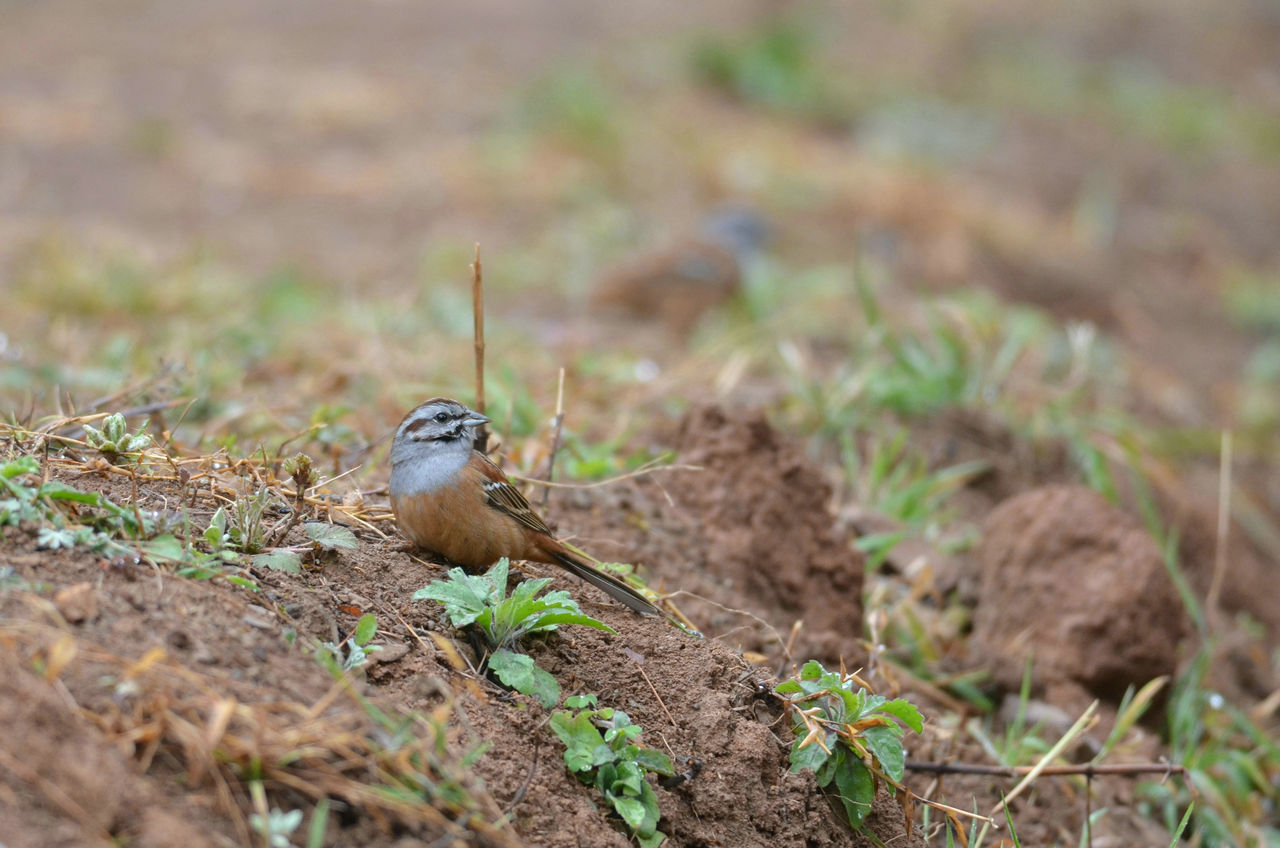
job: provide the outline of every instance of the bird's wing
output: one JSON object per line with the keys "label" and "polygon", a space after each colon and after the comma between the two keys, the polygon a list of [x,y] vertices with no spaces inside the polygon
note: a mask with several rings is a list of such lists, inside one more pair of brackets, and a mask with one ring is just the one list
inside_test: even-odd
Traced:
{"label": "bird's wing", "polygon": [[504,473],[495,464],[482,454],[477,452],[472,455],[471,463],[483,477],[483,490],[489,506],[509,516],[530,529],[541,534],[551,535],[550,530],[541,517],[534,511],[523,494],[513,486]]}

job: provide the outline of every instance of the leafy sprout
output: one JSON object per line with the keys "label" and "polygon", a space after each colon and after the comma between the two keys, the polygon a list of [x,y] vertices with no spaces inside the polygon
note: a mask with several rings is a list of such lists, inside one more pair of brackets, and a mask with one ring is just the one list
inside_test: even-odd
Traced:
{"label": "leafy sprout", "polygon": [[818,784],[825,789],[834,786],[852,827],[858,828],[870,810],[878,777],[897,788],[901,788],[905,759],[902,742],[903,724],[919,733],[922,729],[923,719],[915,706],[903,699],[892,700],[870,693],[863,686],[854,691],[855,677],[826,670],[820,663],[811,660],[804,665],[798,677],[779,684],[775,692],[785,697],[796,736],[790,755],[792,773],[807,769],[815,772]]}
{"label": "leafy sprout", "polygon": [[613,633],[613,629],[602,622],[584,614],[566,591],[557,590],[538,597],[539,593],[551,582],[551,577],[523,581],[507,596],[509,561],[503,557],[485,575],[468,575],[460,568],[451,568],[447,580],[434,581],[413,594],[414,600],[429,599],[442,603],[454,627],[472,628],[481,635],[491,650],[487,665],[504,684],[526,694],[534,695],[548,708],[559,699],[560,687],[552,676],[535,665],[531,659],[512,650],[526,636],[554,631],[559,625],[576,624],[591,627]]}
{"label": "leafy sprout", "polygon": [[646,772],[669,778],[674,772],[670,758],[664,753],[637,744],[643,729],[631,722],[625,712],[608,708],[595,709],[597,702],[595,694],[570,697],[565,704],[572,709],[554,713],[549,724],[566,747],[564,757],[566,765],[582,782],[596,787],[626,824],[627,828],[643,848],[656,848],[667,836],[656,828],[660,819],[657,796],[645,778]]}
{"label": "leafy sprout", "polygon": [[100,452],[111,464],[117,464],[123,455],[141,451],[152,445],[153,441],[152,437],[145,433],[145,422],[137,431],[130,433],[124,416],[119,413],[114,413],[103,420],[101,429],[85,424],[84,427],[88,444]]}
{"label": "leafy sprout", "polygon": [[374,613],[365,613],[359,620],[355,629],[347,639],[337,644],[327,641],[322,643],[317,653],[318,660],[336,676],[340,676],[341,672],[354,670],[362,667],[368,662],[369,654],[382,650],[382,646],[369,644],[377,633],[377,619]]}
{"label": "leafy sprout", "polygon": [[460,568],[451,568],[447,580],[434,581],[413,594],[414,600],[431,599],[443,604],[454,627],[475,626],[484,636],[490,647],[495,649],[513,646],[528,635],[553,631],[561,624],[578,624],[614,633],[613,629],[602,622],[584,614],[565,590],[557,590],[538,597],[539,593],[553,580],[549,577],[522,581],[507,597],[509,562],[503,557],[485,575],[468,575]]}

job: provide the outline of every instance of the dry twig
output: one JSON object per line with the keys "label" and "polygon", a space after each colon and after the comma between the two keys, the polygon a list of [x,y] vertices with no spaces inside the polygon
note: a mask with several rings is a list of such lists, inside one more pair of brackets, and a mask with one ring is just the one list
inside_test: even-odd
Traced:
{"label": "dry twig", "polygon": [[[480,245],[477,241],[475,248],[475,260],[471,266],[473,303],[475,366],[475,410],[481,414],[485,414],[484,371],[485,339],[484,334],[484,315],[482,269]],[[488,427],[482,424],[477,430],[476,447],[483,453],[487,453],[488,443]]]}

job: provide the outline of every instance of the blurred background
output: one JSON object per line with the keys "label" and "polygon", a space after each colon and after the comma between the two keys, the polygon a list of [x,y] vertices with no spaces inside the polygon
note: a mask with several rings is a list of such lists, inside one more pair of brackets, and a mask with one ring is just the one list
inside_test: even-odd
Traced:
{"label": "blurred background", "polygon": [[[442,6],[407,2],[3,2],[0,32],[0,362],[0,404],[37,413],[89,403],[145,381],[149,392],[201,399],[184,420],[190,439],[341,422],[374,439],[424,394],[471,392],[469,262],[481,243],[488,296],[491,376],[498,403],[549,406],[559,365],[570,367],[570,386],[640,406],[702,383],[744,400],[783,402],[801,377],[827,385],[869,323],[857,287],[885,312],[911,312],[925,298],[954,295],[941,320],[978,350],[1045,339],[1044,368],[1088,348],[1097,385],[1162,424],[1191,428],[1183,448],[1216,452],[1219,426],[1240,428],[1244,455],[1270,449],[1280,408],[1280,6],[1270,0],[1128,0],[1108,4],[959,0],[944,2],[475,3]],[[743,244],[715,240],[715,219],[729,211],[755,228]],[[652,309],[682,289],[702,292],[686,306]]]}

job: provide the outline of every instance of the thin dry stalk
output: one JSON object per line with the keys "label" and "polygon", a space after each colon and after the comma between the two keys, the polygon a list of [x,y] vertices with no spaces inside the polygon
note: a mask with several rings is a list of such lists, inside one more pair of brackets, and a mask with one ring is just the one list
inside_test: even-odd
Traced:
{"label": "thin dry stalk", "polygon": [[1219,495],[1214,567],[1210,586],[1206,597],[1205,612],[1211,623],[1216,623],[1221,589],[1226,573],[1231,510],[1232,452],[1232,433],[1228,430],[1223,430],[1221,437],[1219,484]]}
{"label": "thin dry stalk", "polygon": [[[1039,769],[1038,774],[1049,776],[1078,776],[1093,777],[1107,775],[1132,776],[1149,774],[1174,775],[1186,775],[1185,766],[1169,763],[1099,764],[1086,764],[1077,765],[1049,766]],[[903,766],[908,770],[939,774],[963,774],[1011,777],[1020,777],[1030,774],[1035,767],[1025,766],[1019,767],[976,764],[906,761]]]}
{"label": "thin dry stalk", "polygon": [[678,727],[678,724],[666,706],[658,691],[644,670],[641,661],[635,656],[630,656],[641,675],[650,688],[658,702],[664,713],[674,727]]}
{"label": "thin dry stalk", "polygon": [[[475,409],[483,415],[485,411],[484,376],[484,359],[485,349],[483,289],[480,245],[477,241],[475,248],[475,260],[471,266],[473,303],[475,366]],[[488,441],[488,429],[483,424],[477,431],[476,447],[483,453],[487,453]]]}
{"label": "thin dry stalk", "polygon": [[526,483],[554,488],[575,489],[592,489],[614,484],[630,479],[662,471],[702,471],[704,467],[684,464],[656,465],[661,460],[655,459],[632,471],[601,480],[585,483],[559,483],[520,475],[512,472],[508,472],[508,478]]}
{"label": "thin dry stalk", "polygon": [[1046,770],[1057,756],[1095,721],[1098,704],[1095,700],[1081,715],[1050,750],[1046,752],[1037,764],[1033,766],[1011,792],[992,808],[988,815],[991,821],[984,825],[975,841],[981,845],[989,828],[994,824],[994,819],[1004,811],[1011,802],[1036,781],[1039,776]]}
{"label": "thin dry stalk", "polygon": [[[744,616],[753,620],[769,631],[782,649],[788,663],[793,665],[794,661],[787,643],[773,626],[762,618],[749,611],[730,607],[719,603],[698,594],[684,590],[679,590],[663,597],[665,600],[681,596],[687,596],[715,607],[723,611]],[[725,633],[715,637],[718,641],[729,634]]]}
{"label": "thin dry stalk", "polygon": [[[561,444],[564,415],[564,392],[565,370],[563,366],[559,370],[557,395],[555,415],[553,419],[553,432],[546,477],[546,483],[552,483],[555,463]],[[540,507],[546,509],[551,487],[547,485],[544,489],[540,502]]]}

